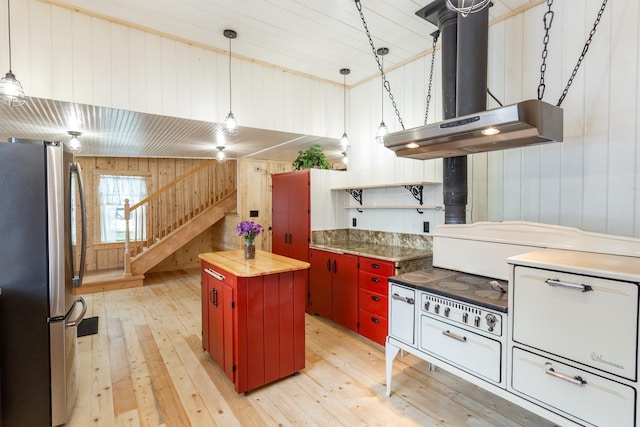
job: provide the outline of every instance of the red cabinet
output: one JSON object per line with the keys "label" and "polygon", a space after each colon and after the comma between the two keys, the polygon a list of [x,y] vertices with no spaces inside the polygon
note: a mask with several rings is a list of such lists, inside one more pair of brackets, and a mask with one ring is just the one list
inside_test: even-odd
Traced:
{"label": "red cabinet", "polygon": [[[305,291],[308,277],[307,264],[302,268],[270,274],[250,275],[242,277],[202,259],[202,345],[234,384],[236,392],[243,393],[297,372],[305,367]],[[255,258],[275,256],[267,252],[259,251]],[[243,251],[236,251],[240,258]]]}
{"label": "red cabinet", "polygon": [[281,255],[308,262],[308,256],[310,236],[310,170],[303,170],[272,175],[272,252]]}
{"label": "red cabinet", "polygon": [[388,277],[395,274],[395,263],[367,257],[359,257],[359,271],[358,275],[359,297],[358,326],[358,332],[362,335],[384,346],[388,332]]}
{"label": "red cabinet", "polygon": [[310,248],[309,253],[310,270],[309,291],[309,306],[311,311],[328,318],[350,329],[357,331],[358,303],[358,256],[338,253]]}

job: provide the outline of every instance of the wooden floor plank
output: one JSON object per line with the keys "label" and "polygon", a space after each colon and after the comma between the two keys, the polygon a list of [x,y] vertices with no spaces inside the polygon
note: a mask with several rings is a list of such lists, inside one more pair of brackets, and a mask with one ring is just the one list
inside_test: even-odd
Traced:
{"label": "wooden floor plank", "polygon": [[306,365],[297,376],[287,377],[252,391],[247,396],[236,393],[230,380],[201,347],[200,272],[195,270],[148,274],[143,287],[84,295],[88,306],[86,317],[100,316],[98,334],[80,338],[78,342],[79,397],[68,427],[102,426],[166,427],[197,426],[297,426],[301,425],[336,426],[455,426],[462,425],[479,427],[508,426],[548,427],[553,425],[529,412],[440,369],[430,373],[427,363],[409,354],[399,355],[394,362],[393,395],[385,397],[385,357],[383,347],[318,316],[305,316],[306,332]]}

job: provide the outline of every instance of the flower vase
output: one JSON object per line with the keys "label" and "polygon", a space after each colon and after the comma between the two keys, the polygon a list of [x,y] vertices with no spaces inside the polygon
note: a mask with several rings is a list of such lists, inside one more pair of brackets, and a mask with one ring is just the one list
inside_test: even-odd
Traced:
{"label": "flower vase", "polygon": [[247,259],[254,259],[255,257],[255,247],[253,239],[245,239],[244,254],[244,258]]}

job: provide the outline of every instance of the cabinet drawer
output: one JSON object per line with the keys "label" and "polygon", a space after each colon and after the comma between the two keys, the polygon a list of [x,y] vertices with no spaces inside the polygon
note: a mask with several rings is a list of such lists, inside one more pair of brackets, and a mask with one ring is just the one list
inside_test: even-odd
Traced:
{"label": "cabinet drawer", "polygon": [[359,308],[363,309],[378,316],[383,316],[386,320],[388,309],[388,301],[387,296],[372,292],[361,288],[359,291]]}
{"label": "cabinet drawer", "polygon": [[360,288],[368,290],[372,292],[383,294],[388,294],[388,280],[387,276],[383,276],[378,274],[360,270],[358,278],[358,284]]}
{"label": "cabinet drawer", "polygon": [[513,389],[535,403],[552,408],[555,412],[559,410],[588,423],[600,426],[626,426],[630,427],[635,425],[635,393],[632,388],[623,384],[586,372],[582,370],[530,352],[514,347],[513,351],[512,384]]}
{"label": "cabinet drawer", "polygon": [[208,263],[203,261],[202,264],[202,269],[203,273],[208,275],[220,282],[225,283],[233,287],[235,287],[237,283],[237,277],[234,275],[216,266],[215,267]]}
{"label": "cabinet drawer", "polygon": [[359,267],[362,272],[362,270],[378,274],[383,277],[387,277],[395,275],[395,263],[390,261],[386,261],[378,259],[365,257],[359,257]]}
{"label": "cabinet drawer", "polygon": [[501,344],[500,342],[437,320],[422,314],[421,318],[420,341],[420,349],[436,356],[452,364],[496,383],[500,383],[502,375]]}
{"label": "cabinet drawer", "polygon": [[633,283],[527,267],[514,266],[513,306],[510,310],[513,317],[513,340],[519,343],[607,372],[637,381],[638,315],[638,285]]}
{"label": "cabinet drawer", "polygon": [[362,309],[359,309],[359,333],[364,336],[381,345],[385,345],[386,338],[388,331],[388,323],[386,318],[380,316]]}

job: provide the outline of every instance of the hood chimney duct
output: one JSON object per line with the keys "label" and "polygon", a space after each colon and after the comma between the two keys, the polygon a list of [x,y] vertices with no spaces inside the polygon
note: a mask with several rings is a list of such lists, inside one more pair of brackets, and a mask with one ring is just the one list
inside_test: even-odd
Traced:
{"label": "hood chimney duct", "polygon": [[[437,0],[415,13],[439,28],[441,32],[442,80],[443,98],[443,119],[450,119],[461,115],[484,111],[486,107],[488,37],[488,8],[464,17],[446,8],[445,0]],[[443,158],[443,197],[445,209],[445,224],[466,224],[466,211],[468,191],[467,178],[467,156],[461,156]]]}

